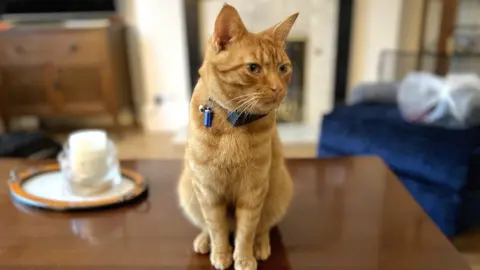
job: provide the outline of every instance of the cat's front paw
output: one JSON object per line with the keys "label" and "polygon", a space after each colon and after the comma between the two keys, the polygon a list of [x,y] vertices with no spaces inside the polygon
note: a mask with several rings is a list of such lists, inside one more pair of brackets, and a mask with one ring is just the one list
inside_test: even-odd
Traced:
{"label": "cat's front paw", "polygon": [[239,257],[235,259],[235,270],[257,270],[257,260],[252,256],[248,257]]}
{"label": "cat's front paw", "polygon": [[233,262],[232,253],[230,252],[220,252],[212,251],[211,256],[210,254],[210,259],[213,267],[220,270],[224,270],[229,268],[232,264]]}
{"label": "cat's front paw", "polygon": [[258,238],[254,246],[254,253],[257,260],[264,261],[268,259],[270,257],[271,253],[271,249],[270,242],[268,237],[260,237],[262,238]]}

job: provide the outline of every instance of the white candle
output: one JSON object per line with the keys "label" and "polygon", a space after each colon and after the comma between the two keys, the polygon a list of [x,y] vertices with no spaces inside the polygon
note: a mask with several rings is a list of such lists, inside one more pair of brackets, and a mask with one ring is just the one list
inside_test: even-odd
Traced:
{"label": "white candle", "polygon": [[101,130],[87,130],[76,132],[70,135],[68,140],[69,150],[69,156],[73,177],[73,181],[79,184],[94,185],[102,181],[104,176],[109,171],[108,162],[108,138],[106,132]]}
{"label": "white candle", "polygon": [[108,140],[106,132],[101,130],[87,130],[83,131],[79,131],[74,133],[70,135],[68,141],[70,150],[73,155],[79,155],[81,156],[90,153],[94,153],[103,152],[107,150]]}

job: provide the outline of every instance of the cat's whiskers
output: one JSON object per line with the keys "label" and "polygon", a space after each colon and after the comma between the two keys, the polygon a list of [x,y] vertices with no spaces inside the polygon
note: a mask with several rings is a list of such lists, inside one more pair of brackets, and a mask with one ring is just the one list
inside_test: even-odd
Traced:
{"label": "cat's whiskers", "polygon": [[258,95],[258,93],[250,93],[242,95],[241,95],[226,101],[225,103],[227,104],[232,102],[238,99],[242,98],[246,98],[251,96]]}
{"label": "cat's whiskers", "polygon": [[[245,106],[250,103],[250,102],[256,98],[256,96],[252,96],[254,97],[246,98],[245,99],[240,105],[239,105],[232,110],[230,112],[227,116],[227,118],[238,109],[241,107]],[[238,117],[237,118],[238,120]]]}
{"label": "cat's whiskers", "polygon": [[230,111],[228,115],[226,116],[228,117],[239,108],[245,104],[249,102],[250,99],[246,98],[244,99],[243,99],[239,102],[242,102],[237,106],[231,110]]}
{"label": "cat's whiskers", "polygon": [[[248,102],[249,98],[250,98],[257,95],[259,93],[251,93],[247,94],[241,95],[226,101],[225,104],[227,105],[232,102],[237,100],[240,99],[238,102],[241,103],[231,110],[229,108],[230,112],[227,117],[228,117],[239,108]],[[228,109],[227,107],[226,109]]]}
{"label": "cat's whiskers", "polygon": [[251,97],[247,102],[242,105],[243,109],[239,114],[240,115],[244,113],[250,105],[251,104],[258,98],[255,96],[253,97]]}
{"label": "cat's whiskers", "polygon": [[255,99],[255,102],[250,105],[247,110],[248,111],[252,109],[258,104],[259,100],[258,98],[256,101]]}
{"label": "cat's whiskers", "polygon": [[248,104],[246,104],[243,110],[238,114],[236,119],[235,122],[238,120],[241,115],[245,112],[248,114],[250,113],[246,110],[253,104],[256,104],[258,101],[259,100],[255,98],[257,97],[254,97],[249,100]]}
{"label": "cat's whiskers", "polygon": [[[258,97],[258,93],[251,93],[249,94],[240,96],[242,97],[239,102],[240,104],[238,105],[234,108],[229,111],[231,111],[228,116],[230,116],[231,113],[234,112],[246,104],[250,99]],[[231,100],[230,101],[230,102],[233,101],[238,98],[238,97]]]}
{"label": "cat's whiskers", "polygon": [[246,114],[251,114],[250,111],[250,109],[252,109],[254,105],[258,103],[258,98],[254,99],[245,109],[246,110],[244,110]]}

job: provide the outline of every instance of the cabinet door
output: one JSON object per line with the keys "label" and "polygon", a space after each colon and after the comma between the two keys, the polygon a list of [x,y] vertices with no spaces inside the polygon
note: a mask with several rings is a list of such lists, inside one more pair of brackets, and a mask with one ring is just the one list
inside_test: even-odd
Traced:
{"label": "cabinet door", "polygon": [[32,66],[0,67],[0,102],[4,111],[11,115],[24,115],[28,114],[41,115],[47,115],[54,112],[54,108],[51,101],[51,84],[53,73],[52,66],[42,65]]}
{"label": "cabinet door", "polygon": [[107,99],[104,89],[105,89],[104,80],[105,80],[102,67],[99,65],[87,65],[85,66],[69,66],[57,67],[57,77],[55,80],[54,86],[57,94],[57,101],[62,112],[70,114],[86,114],[103,112],[107,111],[106,103]]}

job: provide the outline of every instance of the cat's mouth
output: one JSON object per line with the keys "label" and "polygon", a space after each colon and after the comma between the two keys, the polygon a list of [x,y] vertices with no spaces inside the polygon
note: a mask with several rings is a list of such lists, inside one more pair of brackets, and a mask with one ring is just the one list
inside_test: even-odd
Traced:
{"label": "cat's mouth", "polygon": [[263,103],[268,106],[273,105],[278,107],[284,99],[285,95],[279,94],[270,97],[264,100]]}
{"label": "cat's mouth", "polygon": [[281,98],[278,96],[277,96],[267,99],[264,101],[263,102],[264,105],[277,105],[281,102]]}

